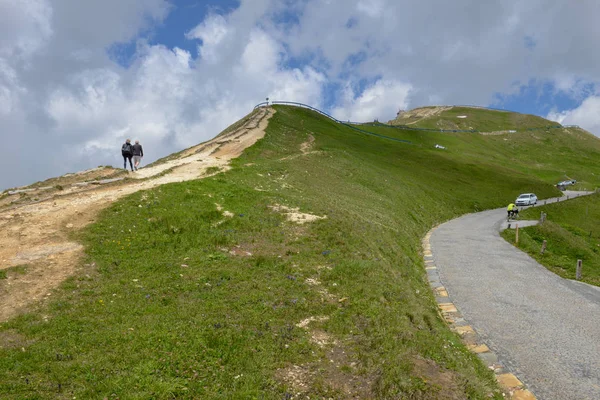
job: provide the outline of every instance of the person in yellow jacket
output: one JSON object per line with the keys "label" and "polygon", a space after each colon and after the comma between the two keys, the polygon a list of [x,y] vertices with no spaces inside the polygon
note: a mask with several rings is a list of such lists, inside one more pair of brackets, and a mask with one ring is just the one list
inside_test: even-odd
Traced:
{"label": "person in yellow jacket", "polygon": [[514,203],[510,203],[507,208],[508,219],[509,218],[513,216],[518,216],[519,209],[518,211],[518,209]]}

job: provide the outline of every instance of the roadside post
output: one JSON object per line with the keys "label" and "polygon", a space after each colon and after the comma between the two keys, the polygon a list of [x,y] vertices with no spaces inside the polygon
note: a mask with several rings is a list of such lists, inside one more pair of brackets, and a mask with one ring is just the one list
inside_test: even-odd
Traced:
{"label": "roadside post", "polygon": [[576,280],[581,280],[582,276],[582,260],[577,260],[576,276]]}
{"label": "roadside post", "polygon": [[541,254],[543,255],[546,249],[547,245],[547,241],[545,240],[544,239],[541,249]]}
{"label": "roadside post", "polygon": [[515,241],[518,246],[519,240],[519,226],[517,223],[515,226],[516,233],[516,237]]}

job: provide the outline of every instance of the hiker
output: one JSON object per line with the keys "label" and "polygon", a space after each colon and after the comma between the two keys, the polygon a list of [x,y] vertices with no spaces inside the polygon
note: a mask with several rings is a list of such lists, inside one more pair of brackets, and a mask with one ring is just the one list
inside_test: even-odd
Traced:
{"label": "hiker", "polygon": [[132,150],[134,165],[135,170],[137,171],[138,169],[139,164],[140,164],[143,157],[143,149],[141,145],[139,144],[139,140],[136,140],[134,145],[132,146]]}
{"label": "hiker", "polygon": [[129,160],[129,163],[132,171],[134,171],[133,165],[132,162],[133,151],[130,138],[129,140],[128,138],[125,143],[122,146],[122,155],[124,159],[124,169],[127,169],[127,160]]}

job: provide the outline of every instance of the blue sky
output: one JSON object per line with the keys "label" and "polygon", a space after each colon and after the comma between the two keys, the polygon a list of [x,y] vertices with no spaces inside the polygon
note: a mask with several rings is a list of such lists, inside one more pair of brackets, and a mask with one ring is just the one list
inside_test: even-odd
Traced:
{"label": "blue sky", "polygon": [[[600,3],[537,0],[492,2],[462,0],[458,2],[393,0],[240,0],[233,1],[181,0],[110,0],[74,3],[69,0],[25,0],[0,3],[0,132],[10,132],[0,153],[5,162],[16,165],[26,158],[29,168],[0,178],[0,189],[68,172],[104,165],[118,165],[118,147],[126,137],[139,138],[147,149],[147,162],[211,138],[266,98],[304,102],[346,121],[391,120],[398,110],[428,105],[481,105],[540,115],[567,124],[577,124],[600,136],[600,97],[598,93],[600,55],[596,16],[600,14]],[[23,155],[32,142],[46,149],[43,154]]]}

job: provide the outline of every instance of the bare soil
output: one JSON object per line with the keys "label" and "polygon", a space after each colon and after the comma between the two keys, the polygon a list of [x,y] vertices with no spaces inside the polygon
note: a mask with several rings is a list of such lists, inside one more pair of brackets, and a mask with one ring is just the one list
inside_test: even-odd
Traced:
{"label": "bare soil", "polygon": [[394,125],[411,125],[419,122],[423,120],[440,114],[445,111],[452,109],[454,107],[448,106],[434,106],[428,107],[417,108],[409,111],[405,111],[400,113],[395,120],[389,121],[389,124]]}
{"label": "bare soil", "polygon": [[[231,132],[189,149],[171,160],[127,174],[128,179],[100,184],[97,180],[121,175],[125,173],[111,168],[100,168],[76,174],[69,174],[46,182],[62,188],[44,189],[46,198],[32,198],[30,194],[40,190],[33,185],[25,189],[36,189],[26,193],[27,200],[13,201],[26,197],[20,194],[0,196],[0,270],[6,270],[7,279],[0,279],[0,323],[27,309],[37,302],[51,295],[52,290],[82,267],[83,246],[71,239],[71,232],[83,228],[94,221],[100,211],[122,197],[138,191],[149,189],[168,183],[200,179],[229,169],[229,161],[241,155],[244,150],[263,137],[270,118],[275,111],[267,107],[258,110],[243,124]],[[15,266],[24,266],[18,272]],[[220,168],[216,173],[212,167]]]}

